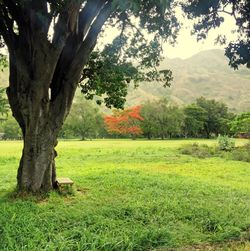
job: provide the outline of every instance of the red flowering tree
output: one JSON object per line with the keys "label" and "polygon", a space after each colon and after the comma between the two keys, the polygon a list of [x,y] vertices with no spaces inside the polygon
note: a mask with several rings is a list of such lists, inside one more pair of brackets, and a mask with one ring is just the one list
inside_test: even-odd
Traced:
{"label": "red flowering tree", "polygon": [[107,116],[104,117],[104,121],[107,129],[109,133],[113,134],[124,135],[129,135],[133,138],[142,134],[143,132],[140,126],[140,121],[144,120],[142,119],[144,118],[140,115],[141,107],[142,106],[133,106],[135,107],[131,107],[124,110],[113,110],[113,115]]}

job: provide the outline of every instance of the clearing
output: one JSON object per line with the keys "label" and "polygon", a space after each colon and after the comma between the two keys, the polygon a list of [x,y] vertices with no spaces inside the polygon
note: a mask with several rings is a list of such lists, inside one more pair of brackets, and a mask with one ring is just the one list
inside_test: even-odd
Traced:
{"label": "clearing", "polygon": [[[53,191],[46,199],[38,199],[31,197],[14,199],[10,194],[15,188],[15,179],[22,146],[22,142],[0,141],[0,250],[96,250],[157,250],[174,250],[178,248],[184,250],[215,250],[243,250],[250,250],[249,245],[245,246],[241,243],[249,241],[250,215],[250,163],[229,160],[218,158],[199,159],[189,156],[181,155],[177,149],[184,144],[195,142],[210,144],[216,144],[215,140],[173,140],[169,141],[96,140],[92,141],[60,141],[58,146],[57,169],[58,177],[68,177],[73,180],[76,192],[74,196],[60,196]],[[232,248],[219,244],[231,241],[239,241],[239,248]],[[238,144],[245,143],[241,139]]]}

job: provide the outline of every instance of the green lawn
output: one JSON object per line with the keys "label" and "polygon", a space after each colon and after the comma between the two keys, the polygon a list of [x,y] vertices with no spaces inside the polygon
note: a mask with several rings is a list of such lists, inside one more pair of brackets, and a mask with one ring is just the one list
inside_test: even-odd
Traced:
{"label": "green lawn", "polygon": [[[59,142],[57,149],[59,155],[57,159],[57,173],[59,177],[69,177],[74,180],[76,192],[74,196],[60,196],[53,191],[45,200],[35,200],[34,198],[14,199],[10,196],[10,192],[14,190],[16,181],[15,177],[22,146],[22,142],[0,142],[0,250],[99,250],[153,250],[161,247],[160,250],[211,243],[243,239],[249,239],[250,217],[250,163],[226,160],[221,158],[198,159],[190,156],[181,155],[178,150],[181,145],[198,141],[183,140],[161,141],[106,140],[79,142],[81,141]],[[199,140],[207,144],[215,144],[215,141]],[[238,140],[238,144],[245,143]]]}

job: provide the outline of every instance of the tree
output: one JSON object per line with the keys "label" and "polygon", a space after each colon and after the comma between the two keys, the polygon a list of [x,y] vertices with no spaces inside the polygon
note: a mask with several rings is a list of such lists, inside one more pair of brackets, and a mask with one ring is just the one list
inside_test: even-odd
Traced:
{"label": "tree", "polygon": [[[105,94],[104,102],[109,106],[122,107],[125,100],[127,83],[133,80],[157,80],[168,85],[171,78],[171,72],[166,70],[158,73],[155,69],[159,64],[162,40],[175,40],[179,26],[171,8],[171,1],[166,0],[158,1],[154,0],[144,1],[98,0],[62,0],[58,1],[44,0],[0,0],[0,34],[3,38],[8,48],[10,77],[7,92],[10,105],[13,114],[21,128],[24,141],[23,153],[20,161],[17,178],[18,189],[35,192],[51,190],[54,185],[56,178],[55,159],[57,154],[54,149],[57,144],[57,136],[70,110],[75,92],[79,82],[83,92],[88,98],[92,98],[95,94],[100,95]],[[104,54],[100,49],[93,52],[99,36],[104,34],[110,26],[116,27],[121,31],[111,44],[104,46]],[[144,33],[152,34],[147,42],[144,37]],[[133,59],[137,62],[136,66],[132,66]],[[127,69],[123,74],[121,69]],[[107,66],[108,73],[104,74]]]}
{"label": "tree", "polygon": [[201,107],[196,104],[191,104],[184,107],[184,113],[185,117],[184,122],[184,133],[186,137],[198,137],[201,133],[204,127],[206,121],[207,115],[206,111]]}
{"label": "tree", "polygon": [[177,106],[169,104],[167,100],[166,99],[162,99],[158,101],[157,100],[156,121],[157,134],[163,139],[167,137],[171,138],[175,136],[175,137],[180,135],[182,131],[183,123],[184,119],[184,115],[181,109]]}
{"label": "tree", "polygon": [[87,136],[88,137],[95,137],[98,135],[98,131],[102,122],[102,117],[100,113],[98,108],[93,106],[89,101],[85,100],[86,101],[78,101],[77,103],[73,104],[71,111],[63,127],[63,131],[67,134],[68,134],[74,137],[80,137],[82,141],[83,140],[85,140]]}
{"label": "tree", "polygon": [[144,119],[141,124],[142,129],[145,136],[147,136],[149,140],[153,137],[159,137],[163,139],[167,137],[171,138],[180,136],[182,134],[182,130],[184,119],[184,115],[182,110],[178,106],[169,104],[168,100],[164,99],[162,99],[155,101],[149,101],[142,105],[142,109],[141,113]]}
{"label": "tree", "polygon": [[235,134],[241,134],[249,137],[250,131],[250,112],[244,112],[238,115],[231,121],[230,126],[230,130]]}
{"label": "tree", "polygon": [[157,133],[156,119],[157,111],[157,104],[156,102],[148,101],[142,105],[141,112],[141,116],[143,117],[143,121],[141,123],[141,127],[144,135],[149,139],[150,139],[156,135]]}
{"label": "tree", "polygon": [[233,115],[228,112],[228,108],[224,103],[211,99],[213,100],[208,100],[203,97],[196,99],[196,105],[197,105],[203,109],[206,113],[206,117],[204,125],[203,132],[207,138],[210,138],[211,134],[215,134],[217,136],[220,134],[224,134],[222,135],[228,134],[229,130],[229,123]]}
{"label": "tree", "polygon": [[[8,101],[5,97],[5,92],[6,92],[5,88],[1,88],[0,86],[0,115],[2,116],[6,116],[8,112],[9,108],[8,105]],[[8,66],[7,65],[6,56],[0,53],[0,71],[3,71],[4,68]],[[4,45],[3,42],[0,36],[0,47],[1,49]],[[0,122],[4,120],[6,118],[0,118]]]}
{"label": "tree", "polygon": [[8,106],[8,102],[6,98],[4,97],[5,93],[5,89],[4,88],[0,88],[0,113],[1,117],[0,118],[0,122],[6,119],[7,118],[2,117],[5,116],[6,116],[8,112],[9,108]]}
{"label": "tree", "polygon": [[180,3],[184,11],[189,19],[196,20],[194,26],[193,33],[197,34],[197,39],[200,40],[207,38],[207,33],[212,29],[220,26],[224,21],[224,17],[223,15],[227,14],[231,16],[235,19],[235,25],[236,23],[238,37],[236,41],[227,42],[227,38],[222,34],[218,35],[217,42],[223,44],[228,43],[225,54],[230,59],[229,63],[233,68],[237,69],[239,65],[245,65],[250,68],[250,2],[249,0],[211,0],[207,1],[201,0],[191,0],[189,1],[181,1]]}
{"label": "tree", "polygon": [[113,110],[113,115],[107,116],[104,117],[105,124],[107,128],[107,131],[112,134],[125,135],[130,135],[133,139],[137,136],[142,134],[142,130],[140,126],[140,121],[143,121],[143,117],[140,114],[141,107],[139,106],[133,106],[135,107],[131,107],[124,110]]}

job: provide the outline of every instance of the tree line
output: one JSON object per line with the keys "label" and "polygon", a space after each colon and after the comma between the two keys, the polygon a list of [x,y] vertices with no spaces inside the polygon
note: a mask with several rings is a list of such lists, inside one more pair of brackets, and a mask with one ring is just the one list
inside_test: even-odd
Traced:
{"label": "tree line", "polygon": [[[207,138],[216,137],[219,135],[227,135],[234,136],[249,137],[250,133],[250,112],[244,112],[237,115],[230,112],[226,104],[212,99],[210,100],[203,97],[198,98],[195,102],[184,106],[180,106],[170,103],[167,99],[163,99],[152,101],[148,101],[143,104],[127,108],[123,110],[116,109],[112,110],[112,114],[104,114],[99,107],[92,102],[78,97],[73,105],[72,109],[59,135],[60,138],[67,139],[77,138],[83,140],[97,138],[129,138],[144,137],[149,139],[158,138],[162,139],[173,138]],[[21,139],[21,129],[11,115],[1,117],[0,132],[1,137],[8,139]],[[7,110],[6,102],[3,110],[2,108],[2,114],[6,114]]]}
{"label": "tree line", "polygon": [[127,108],[123,110],[119,109],[112,110],[112,114],[104,114],[97,106],[90,102],[85,100],[79,100],[74,104],[71,112],[60,134],[61,138],[78,138],[82,139],[89,138],[129,138],[144,137],[149,139],[158,138],[162,139],[173,138],[207,138],[216,137],[219,135],[224,135],[249,137],[250,131],[250,112],[244,112],[240,114],[235,114],[230,111],[225,103],[211,99],[200,97],[193,103],[184,106],[180,106],[173,104],[164,98],[153,101],[147,101],[142,104]]}
{"label": "tree line", "polygon": [[[200,97],[193,103],[182,107],[177,105],[172,104],[166,99],[162,99],[155,101],[148,101],[141,105],[139,115],[143,118],[139,120],[135,117],[129,118],[129,120],[135,120],[138,128],[142,129],[141,131],[137,129],[134,134],[145,137],[149,139],[155,138],[159,138],[163,139],[168,138],[209,138],[220,134],[225,135],[232,135],[233,133],[237,133],[238,128],[233,131],[231,123],[238,117],[229,111],[227,106],[222,102],[206,99],[204,97]],[[110,133],[118,134],[122,134],[122,131],[118,132],[112,129],[108,123],[106,123]],[[119,127],[126,126],[126,124],[120,123]],[[129,108],[126,110],[134,109],[136,108]],[[118,117],[115,113],[113,116]]]}
{"label": "tree line", "polygon": [[230,134],[230,123],[236,115],[229,112],[228,107],[224,103],[214,100],[209,100],[202,97],[197,99],[194,103],[182,107],[170,104],[167,100],[163,99],[158,101],[146,102],[142,107],[141,113],[145,120],[142,124],[144,134],[148,139],[155,138],[172,138],[183,137],[188,138],[192,137],[207,138],[214,136]]}

